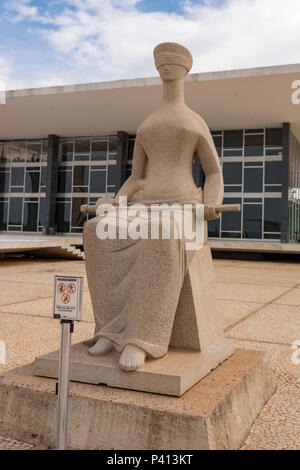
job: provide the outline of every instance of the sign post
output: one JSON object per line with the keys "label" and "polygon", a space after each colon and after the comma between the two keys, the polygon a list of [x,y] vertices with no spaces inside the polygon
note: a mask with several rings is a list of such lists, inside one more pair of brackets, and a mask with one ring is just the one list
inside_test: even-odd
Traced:
{"label": "sign post", "polygon": [[70,357],[71,335],[74,329],[74,321],[80,321],[81,317],[82,299],[83,277],[59,276],[55,276],[54,287],[54,318],[60,319],[61,327],[61,340],[59,364],[59,374],[57,388],[58,399],[57,418],[57,424],[56,447],[59,450],[65,450],[67,446],[68,416],[69,383],[70,369]]}

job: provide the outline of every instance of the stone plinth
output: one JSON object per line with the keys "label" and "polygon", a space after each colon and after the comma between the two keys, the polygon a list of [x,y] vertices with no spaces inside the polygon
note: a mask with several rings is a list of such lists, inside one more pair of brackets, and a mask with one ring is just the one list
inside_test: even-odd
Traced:
{"label": "stone plinth", "polygon": [[[181,450],[210,449],[237,449],[243,444],[255,419],[276,388],[272,372],[269,367],[264,353],[258,351],[236,350],[232,356],[179,398],[162,395],[112,388],[101,385],[94,385],[70,382],[69,448],[82,449],[151,449]],[[46,445],[54,446],[56,426],[56,405],[55,386],[56,380],[34,376],[32,364],[7,372],[0,382],[0,434],[10,435],[17,439],[28,441],[33,435]]]}
{"label": "stone plinth", "polygon": [[[191,351],[170,349],[166,357],[158,360],[147,360],[143,367],[134,372],[121,371],[118,364],[120,355],[115,352],[99,357],[93,357],[88,354],[88,347],[83,343],[74,344],[71,348],[71,356],[70,379],[77,382],[106,385],[121,388],[168,395],[180,396],[230,356],[233,352],[233,340],[224,339],[200,353]],[[36,375],[45,377],[58,378],[59,360],[59,350],[36,359],[34,365],[34,371]]]}

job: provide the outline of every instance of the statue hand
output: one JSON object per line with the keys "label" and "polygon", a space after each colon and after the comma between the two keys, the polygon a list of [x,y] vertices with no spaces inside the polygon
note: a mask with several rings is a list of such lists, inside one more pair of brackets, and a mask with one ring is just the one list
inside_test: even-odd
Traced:
{"label": "statue hand", "polygon": [[215,209],[214,205],[205,205],[204,210],[204,216],[205,220],[209,221],[210,220],[215,220],[220,218],[221,212]]}

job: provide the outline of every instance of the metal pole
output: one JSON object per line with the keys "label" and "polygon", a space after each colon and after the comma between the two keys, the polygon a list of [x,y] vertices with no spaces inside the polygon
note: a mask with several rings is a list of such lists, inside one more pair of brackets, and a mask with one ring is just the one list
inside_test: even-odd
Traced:
{"label": "metal pole", "polygon": [[71,341],[71,334],[73,331],[73,322],[69,320],[61,320],[61,342],[59,366],[58,400],[57,425],[56,449],[61,450],[65,450],[67,445],[68,415],[69,382],[70,351]]}

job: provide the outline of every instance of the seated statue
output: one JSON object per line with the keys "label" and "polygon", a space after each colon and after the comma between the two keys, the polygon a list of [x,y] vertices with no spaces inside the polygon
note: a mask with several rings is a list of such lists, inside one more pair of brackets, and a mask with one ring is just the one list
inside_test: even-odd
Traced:
{"label": "seated statue", "polygon": [[[87,276],[96,324],[94,345],[88,352],[95,356],[103,355],[114,349],[120,353],[119,366],[126,371],[134,371],[143,366],[146,357],[157,359],[167,354],[181,292],[187,271],[195,256],[195,251],[186,251],[185,240],[171,239],[98,239],[96,226],[104,215],[99,215],[84,224],[84,242]],[[155,64],[163,83],[163,104],[143,121],[138,130],[134,149],[132,173],[120,190],[115,199],[104,198],[97,200],[96,209],[108,202],[117,206],[120,196],[127,196],[128,204],[141,203],[147,204],[156,203],[182,204],[189,203],[204,204],[206,221],[216,219],[221,215],[217,208],[223,201],[223,178],[218,156],[209,130],[204,120],[186,105],[184,99],[184,80],[192,66],[192,56],[186,48],[176,43],[161,43],[154,50]],[[204,189],[197,188],[192,175],[192,164],[196,153],[205,175]]]}

